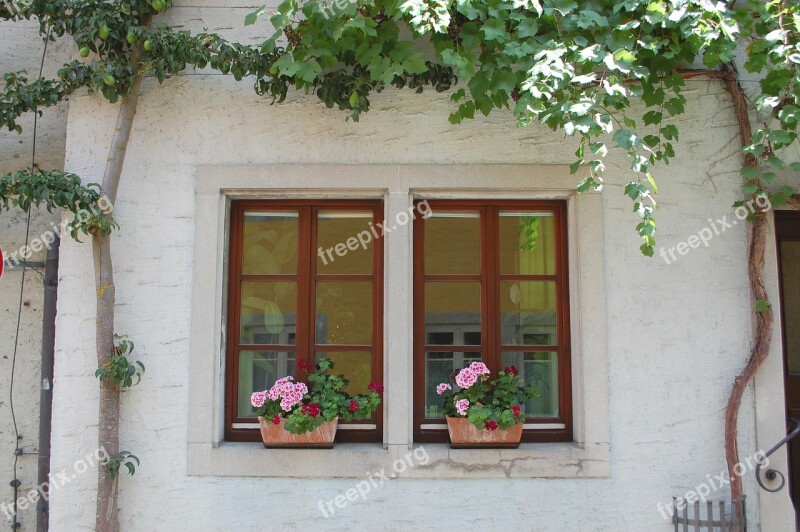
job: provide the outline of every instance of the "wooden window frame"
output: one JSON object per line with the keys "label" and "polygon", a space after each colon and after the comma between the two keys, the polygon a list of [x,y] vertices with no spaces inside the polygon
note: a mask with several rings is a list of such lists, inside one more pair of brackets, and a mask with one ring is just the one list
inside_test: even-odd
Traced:
{"label": "wooden window frame", "polygon": [[[483,360],[494,374],[502,368],[502,351],[528,351],[537,350],[557,352],[559,375],[559,417],[526,418],[526,424],[561,424],[565,428],[527,428],[523,431],[522,442],[565,442],[573,440],[573,423],[569,301],[569,278],[567,216],[566,201],[548,200],[446,200],[428,199],[428,203],[434,214],[437,209],[452,211],[478,211],[480,215],[481,244],[480,249],[480,274],[426,274],[424,268],[424,219],[418,217],[414,222],[413,232],[414,274],[414,342],[413,439],[419,443],[442,443],[448,441],[447,429],[422,429],[421,425],[439,424],[446,425],[445,420],[424,419],[425,395],[425,352],[434,350],[458,352],[481,351]],[[556,314],[558,337],[558,346],[501,346],[500,341],[501,316],[498,295],[501,280],[555,280],[557,299]],[[481,345],[425,345],[425,281],[476,281],[479,276],[481,284]],[[554,275],[500,275],[499,270],[499,214],[501,210],[532,210],[553,212],[556,267]]]}
{"label": "wooden window frame", "polygon": [[[384,215],[383,200],[328,200],[300,199],[295,200],[240,200],[232,202],[230,214],[230,239],[228,273],[227,334],[225,377],[225,441],[261,442],[260,430],[256,428],[234,428],[233,423],[254,423],[256,418],[240,418],[237,413],[238,397],[239,351],[244,350],[291,351],[295,353],[295,375],[304,375],[299,368],[300,361],[314,362],[316,352],[351,351],[372,351],[372,382],[383,382],[383,237],[372,240],[373,260],[372,274],[320,274],[316,272],[317,260],[317,212],[321,210],[372,210],[374,224],[382,222]],[[325,281],[371,281],[373,285],[373,324],[371,345],[332,344],[315,344],[315,316],[316,282]],[[290,280],[297,283],[296,337],[294,345],[262,344],[240,344],[240,306],[242,282],[249,279],[269,281]],[[298,260],[296,274],[254,275],[242,275],[243,233],[244,212],[298,212]],[[341,424],[336,436],[336,442],[381,442],[383,434],[383,409],[379,407],[373,419]],[[374,429],[356,429],[357,424],[375,425]]]}

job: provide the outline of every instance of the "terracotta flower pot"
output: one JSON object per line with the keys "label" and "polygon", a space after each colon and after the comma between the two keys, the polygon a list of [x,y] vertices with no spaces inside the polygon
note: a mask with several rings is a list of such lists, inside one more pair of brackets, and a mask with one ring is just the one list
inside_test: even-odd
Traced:
{"label": "terracotta flower pot", "polygon": [[292,434],[284,428],[285,419],[281,418],[279,424],[273,424],[271,419],[269,420],[259,416],[260,431],[265,448],[302,448],[306,447],[319,448],[333,448],[338,424],[338,417],[329,422],[325,422],[315,429],[309,432],[302,434]]}
{"label": "terracotta flower pot", "polygon": [[450,448],[515,448],[519,446],[522,434],[523,424],[519,423],[507,429],[490,430],[477,428],[465,418],[446,417],[450,439]]}

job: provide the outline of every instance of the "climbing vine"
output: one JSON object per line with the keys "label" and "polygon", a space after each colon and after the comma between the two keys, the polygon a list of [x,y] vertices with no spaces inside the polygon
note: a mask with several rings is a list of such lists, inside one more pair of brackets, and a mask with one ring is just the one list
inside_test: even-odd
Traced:
{"label": "climbing vine", "polygon": [[[512,113],[519,125],[542,124],[574,140],[577,191],[603,188],[606,156],[614,148],[628,154],[631,173],[623,192],[631,199],[643,255],[652,256],[656,241],[656,165],[674,159],[680,132],[677,117],[685,111],[686,99],[682,92],[688,77],[706,76],[722,81],[732,96],[743,142],[742,202],[765,193],[773,206],[798,205],[792,180],[800,170],[797,147],[800,112],[800,8],[794,0],[715,2],[703,0],[355,0],[350,1],[286,0],[271,14],[262,6],[242,22],[264,26],[264,43],[255,46],[231,42],[215,34],[178,31],[159,22],[160,15],[171,6],[171,0],[37,0],[15,3],[4,1],[0,6],[0,20],[38,19],[42,35],[73,37],[80,58],[63,65],[55,79],[28,79],[24,73],[6,73],[0,99],[0,126],[20,132],[19,116],[56,104],[82,87],[120,104],[120,115],[102,187],[82,185],[77,176],[41,171],[11,174],[0,179],[0,197],[4,207],[40,205],[70,209],[93,205],[104,192],[114,201],[142,78],[149,75],[161,82],[189,68],[208,68],[238,79],[252,78],[255,92],[282,103],[291,88],[314,95],[328,107],[337,107],[355,121],[369,110],[371,97],[386,88],[446,91],[454,106],[448,120],[454,124],[498,111]],[[763,211],[754,214],[749,266],[758,322],[756,341],[747,368],[736,382],[726,421],[728,462],[735,463],[737,399],[768,352],[772,315],[761,273],[765,227]],[[80,229],[93,235],[98,280],[98,356],[102,370],[113,347],[113,273],[108,239],[116,225],[109,213],[103,211]],[[745,43],[746,69],[760,77],[760,91],[752,106],[759,127],[751,128],[749,107],[733,63],[739,44]],[[115,530],[114,519],[98,519],[98,530]],[[534,226],[525,238],[535,246]],[[741,491],[740,480],[732,488],[736,499]],[[100,412],[118,413],[118,405]],[[269,14],[269,23],[258,22]]]}

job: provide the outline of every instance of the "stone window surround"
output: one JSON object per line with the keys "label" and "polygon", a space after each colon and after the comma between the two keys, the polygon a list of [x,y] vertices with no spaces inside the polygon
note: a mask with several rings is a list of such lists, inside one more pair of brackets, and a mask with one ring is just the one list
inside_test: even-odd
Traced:
{"label": "stone window surround", "polygon": [[[392,465],[415,449],[429,459],[404,471],[403,478],[515,477],[520,478],[609,478],[610,469],[603,215],[600,193],[576,193],[574,187],[578,180],[565,165],[359,165],[273,164],[232,166],[201,166],[197,168],[188,413],[188,474],[199,476],[238,476],[364,479],[366,472],[392,471]],[[411,223],[385,235],[384,382],[386,389],[383,444],[339,444],[331,450],[297,449],[264,449],[259,443],[223,442],[224,423],[225,313],[229,204],[239,198],[383,198],[386,220],[394,220],[398,212],[407,210],[415,199],[436,198],[471,199],[566,199],[568,216],[574,436],[573,443],[523,443],[518,449],[484,450],[451,449],[445,444],[413,444],[412,383],[413,366],[411,290],[391,290],[391,286],[413,286]]]}

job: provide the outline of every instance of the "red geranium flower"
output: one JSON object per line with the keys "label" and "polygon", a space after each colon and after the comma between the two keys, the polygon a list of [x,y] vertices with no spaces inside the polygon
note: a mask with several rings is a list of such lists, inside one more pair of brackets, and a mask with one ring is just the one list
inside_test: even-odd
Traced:
{"label": "red geranium flower", "polygon": [[514,405],[516,406],[511,406],[510,408],[514,416],[515,417],[519,417],[521,409],[519,405]]}
{"label": "red geranium flower", "polygon": [[349,405],[348,408],[351,412],[355,412],[358,410],[359,406],[359,405],[358,401],[354,400],[352,400]]}
{"label": "red geranium flower", "polygon": [[504,370],[505,373],[511,375],[516,376],[520,375],[516,367],[512,365],[513,366],[507,367]]}
{"label": "red geranium flower", "polygon": [[302,407],[301,413],[306,414],[315,419],[319,414],[320,410],[319,404],[315,403],[311,403]]}
{"label": "red geranium flower", "polygon": [[488,430],[492,431],[497,429],[498,428],[498,424],[496,421],[492,420],[488,420],[485,424],[485,428]]}
{"label": "red geranium flower", "polygon": [[281,417],[280,414],[276,414],[271,420],[274,425],[276,425],[280,424]]}
{"label": "red geranium flower", "polygon": [[376,382],[372,382],[368,387],[369,390],[377,392],[378,394],[382,394],[384,391],[384,386],[381,384]]}
{"label": "red geranium flower", "polygon": [[299,366],[301,370],[311,373],[315,368],[315,365],[309,362],[302,360],[300,361],[299,362]]}

